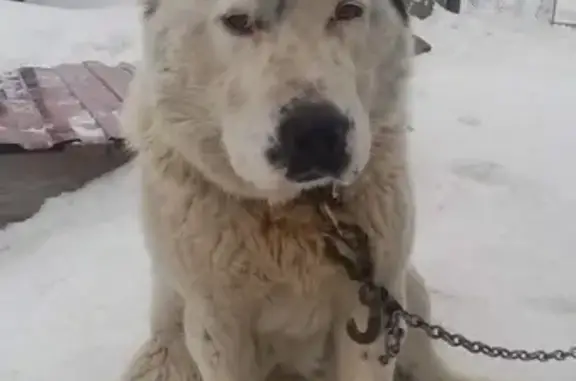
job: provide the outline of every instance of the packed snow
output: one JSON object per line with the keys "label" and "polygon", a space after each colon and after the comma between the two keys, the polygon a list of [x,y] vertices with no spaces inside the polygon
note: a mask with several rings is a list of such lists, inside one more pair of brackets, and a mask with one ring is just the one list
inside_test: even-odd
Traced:
{"label": "packed snow", "polygon": [[556,0],[555,22],[561,23],[572,24],[576,25],[576,2],[572,0]]}
{"label": "packed snow", "polygon": [[[413,259],[430,284],[434,301],[434,320],[474,337],[491,343],[515,347],[569,347],[576,344],[576,175],[572,167],[576,161],[576,30],[549,26],[530,17],[468,11],[459,17],[439,11],[427,21],[415,21],[415,30],[433,44],[433,52],[416,58],[413,98],[412,154],[418,206],[417,242]],[[138,172],[129,164],[76,192],[51,199],[35,217],[0,231],[0,381],[92,381],[115,380],[147,333],[148,289],[148,264],[138,221]],[[130,1],[84,0],[93,9],[70,9],[71,0],[38,0],[58,7],[0,1],[0,70],[24,64],[47,64],[96,58],[108,63],[138,60],[138,15]],[[537,364],[514,363],[473,356],[438,343],[438,347],[451,364],[469,375],[490,377],[493,381],[575,381],[576,362]]]}

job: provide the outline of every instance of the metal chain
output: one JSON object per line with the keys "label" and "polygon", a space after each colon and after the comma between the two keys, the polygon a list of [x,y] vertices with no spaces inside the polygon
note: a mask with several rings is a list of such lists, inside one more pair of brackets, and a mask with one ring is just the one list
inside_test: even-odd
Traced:
{"label": "metal chain", "polygon": [[408,312],[382,287],[375,287],[371,281],[363,284],[359,292],[361,298],[371,298],[367,294],[380,296],[380,306],[382,313],[390,316],[386,329],[387,335],[385,353],[379,357],[380,364],[385,365],[399,354],[401,345],[405,335],[405,330],[399,326],[402,320],[408,327],[421,330],[432,339],[442,341],[453,347],[461,347],[473,354],[481,354],[493,358],[499,358],[507,360],[518,360],[526,362],[535,361],[545,362],[554,361],[576,360],[576,346],[569,349],[559,349],[547,351],[541,349],[530,351],[523,349],[510,349],[499,346],[492,346],[480,341],[472,340],[460,334],[454,333],[439,325],[431,324],[419,315]]}
{"label": "metal chain", "polygon": [[471,340],[460,334],[450,332],[445,328],[439,325],[434,325],[429,323],[421,317],[415,314],[411,314],[402,308],[395,313],[410,327],[422,330],[431,338],[436,340],[440,340],[453,347],[461,347],[473,354],[481,354],[493,358],[500,358],[508,360],[533,361],[547,362],[552,360],[559,361],[572,360],[576,359],[576,346],[568,349],[558,349],[550,351],[546,351],[541,349],[530,351],[523,349],[510,349],[499,346],[492,346],[480,341]]}
{"label": "metal chain", "polygon": [[368,327],[365,332],[359,331],[354,321],[350,321],[348,327],[348,333],[351,338],[359,343],[364,344],[374,342],[381,333],[383,317],[388,316],[388,322],[384,328],[387,333],[385,353],[379,357],[380,364],[385,365],[399,354],[406,331],[399,325],[403,321],[408,327],[421,330],[429,337],[434,340],[440,340],[453,347],[460,347],[473,354],[480,354],[493,358],[499,358],[507,360],[534,361],[547,362],[553,360],[557,361],[576,360],[576,346],[569,349],[559,349],[548,351],[540,349],[531,351],[523,349],[510,349],[499,346],[492,346],[480,341],[471,340],[460,334],[451,332],[442,326],[429,323],[419,315],[410,313],[403,308],[399,302],[392,297],[384,287],[375,285],[372,280],[372,267],[367,236],[358,226],[343,223],[337,219],[333,210],[341,205],[338,195],[334,189],[327,195],[321,192],[314,196],[319,206],[319,213],[332,228],[326,233],[327,255],[337,260],[345,269],[351,279],[362,282],[359,292],[359,298],[361,303],[370,309]]}

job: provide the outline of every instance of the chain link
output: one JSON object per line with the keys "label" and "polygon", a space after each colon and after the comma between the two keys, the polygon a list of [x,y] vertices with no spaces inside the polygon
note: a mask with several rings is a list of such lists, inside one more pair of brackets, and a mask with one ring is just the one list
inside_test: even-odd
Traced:
{"label": "chain link", "polygon": [[558,349],[550,351],[540,350],[529,351],[524,349],[510,349],[499,346],[492,346],[480,341],[471,340],[460,334],[450,332],[445,328],[439,325],[434,325],[429,323],[421,317],[415,314],[411,314],[402,308],[396,312],[409,327],[422,330],[431,338],[436,340],[440,340],[453,347],[461,347],[473,354],[481,354],[493,358],[500,358],[508,360],[518,360],[527,362],[532,361],[548,362],[553,360],[558,361],[572,360],[576,359],[576,346],[569,349]]}

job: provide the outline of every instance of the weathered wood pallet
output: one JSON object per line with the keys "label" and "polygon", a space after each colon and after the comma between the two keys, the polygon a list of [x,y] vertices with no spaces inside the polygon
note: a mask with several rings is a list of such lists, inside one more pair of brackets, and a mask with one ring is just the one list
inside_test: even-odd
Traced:
{"label": "weathered wood pallet", "polygon": [[63,64],[52,68],[38,67],[23,67],[0,74],[0,151],[18,147],[24,150],[44,150],[70,143],[91,144],[103,144],[122,139],[118,121],[118,114],[134,69],[130,64],[121,64],[115,67],[107,66],[99,62],[86,62],[79,64]]}
{"label": "weathered wood pallet", "polygon": [[23,220],[34,214],[47,198],[77,189],[89,181],[127,162],[131,156],[123,147],[123,138],[119,123],[119,113],[135,68],[126,62],[115,66],[107,66],[100,62],[90,61],[73,64],[64,64],[53,67],[23,67],[0,74],[0,228],[11,222]]}

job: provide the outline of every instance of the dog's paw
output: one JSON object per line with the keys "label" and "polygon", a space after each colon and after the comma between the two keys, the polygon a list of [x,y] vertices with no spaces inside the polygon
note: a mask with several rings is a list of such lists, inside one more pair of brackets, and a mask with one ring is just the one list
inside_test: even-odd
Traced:
{"label": "dog's paw", "polygon": [[201,381],[200,375],[182,340],[176,340],[168,345],[163,345],[156,339],[151,339],[142,346],[135,356],[126,372],[122,377],[122,381]]}

